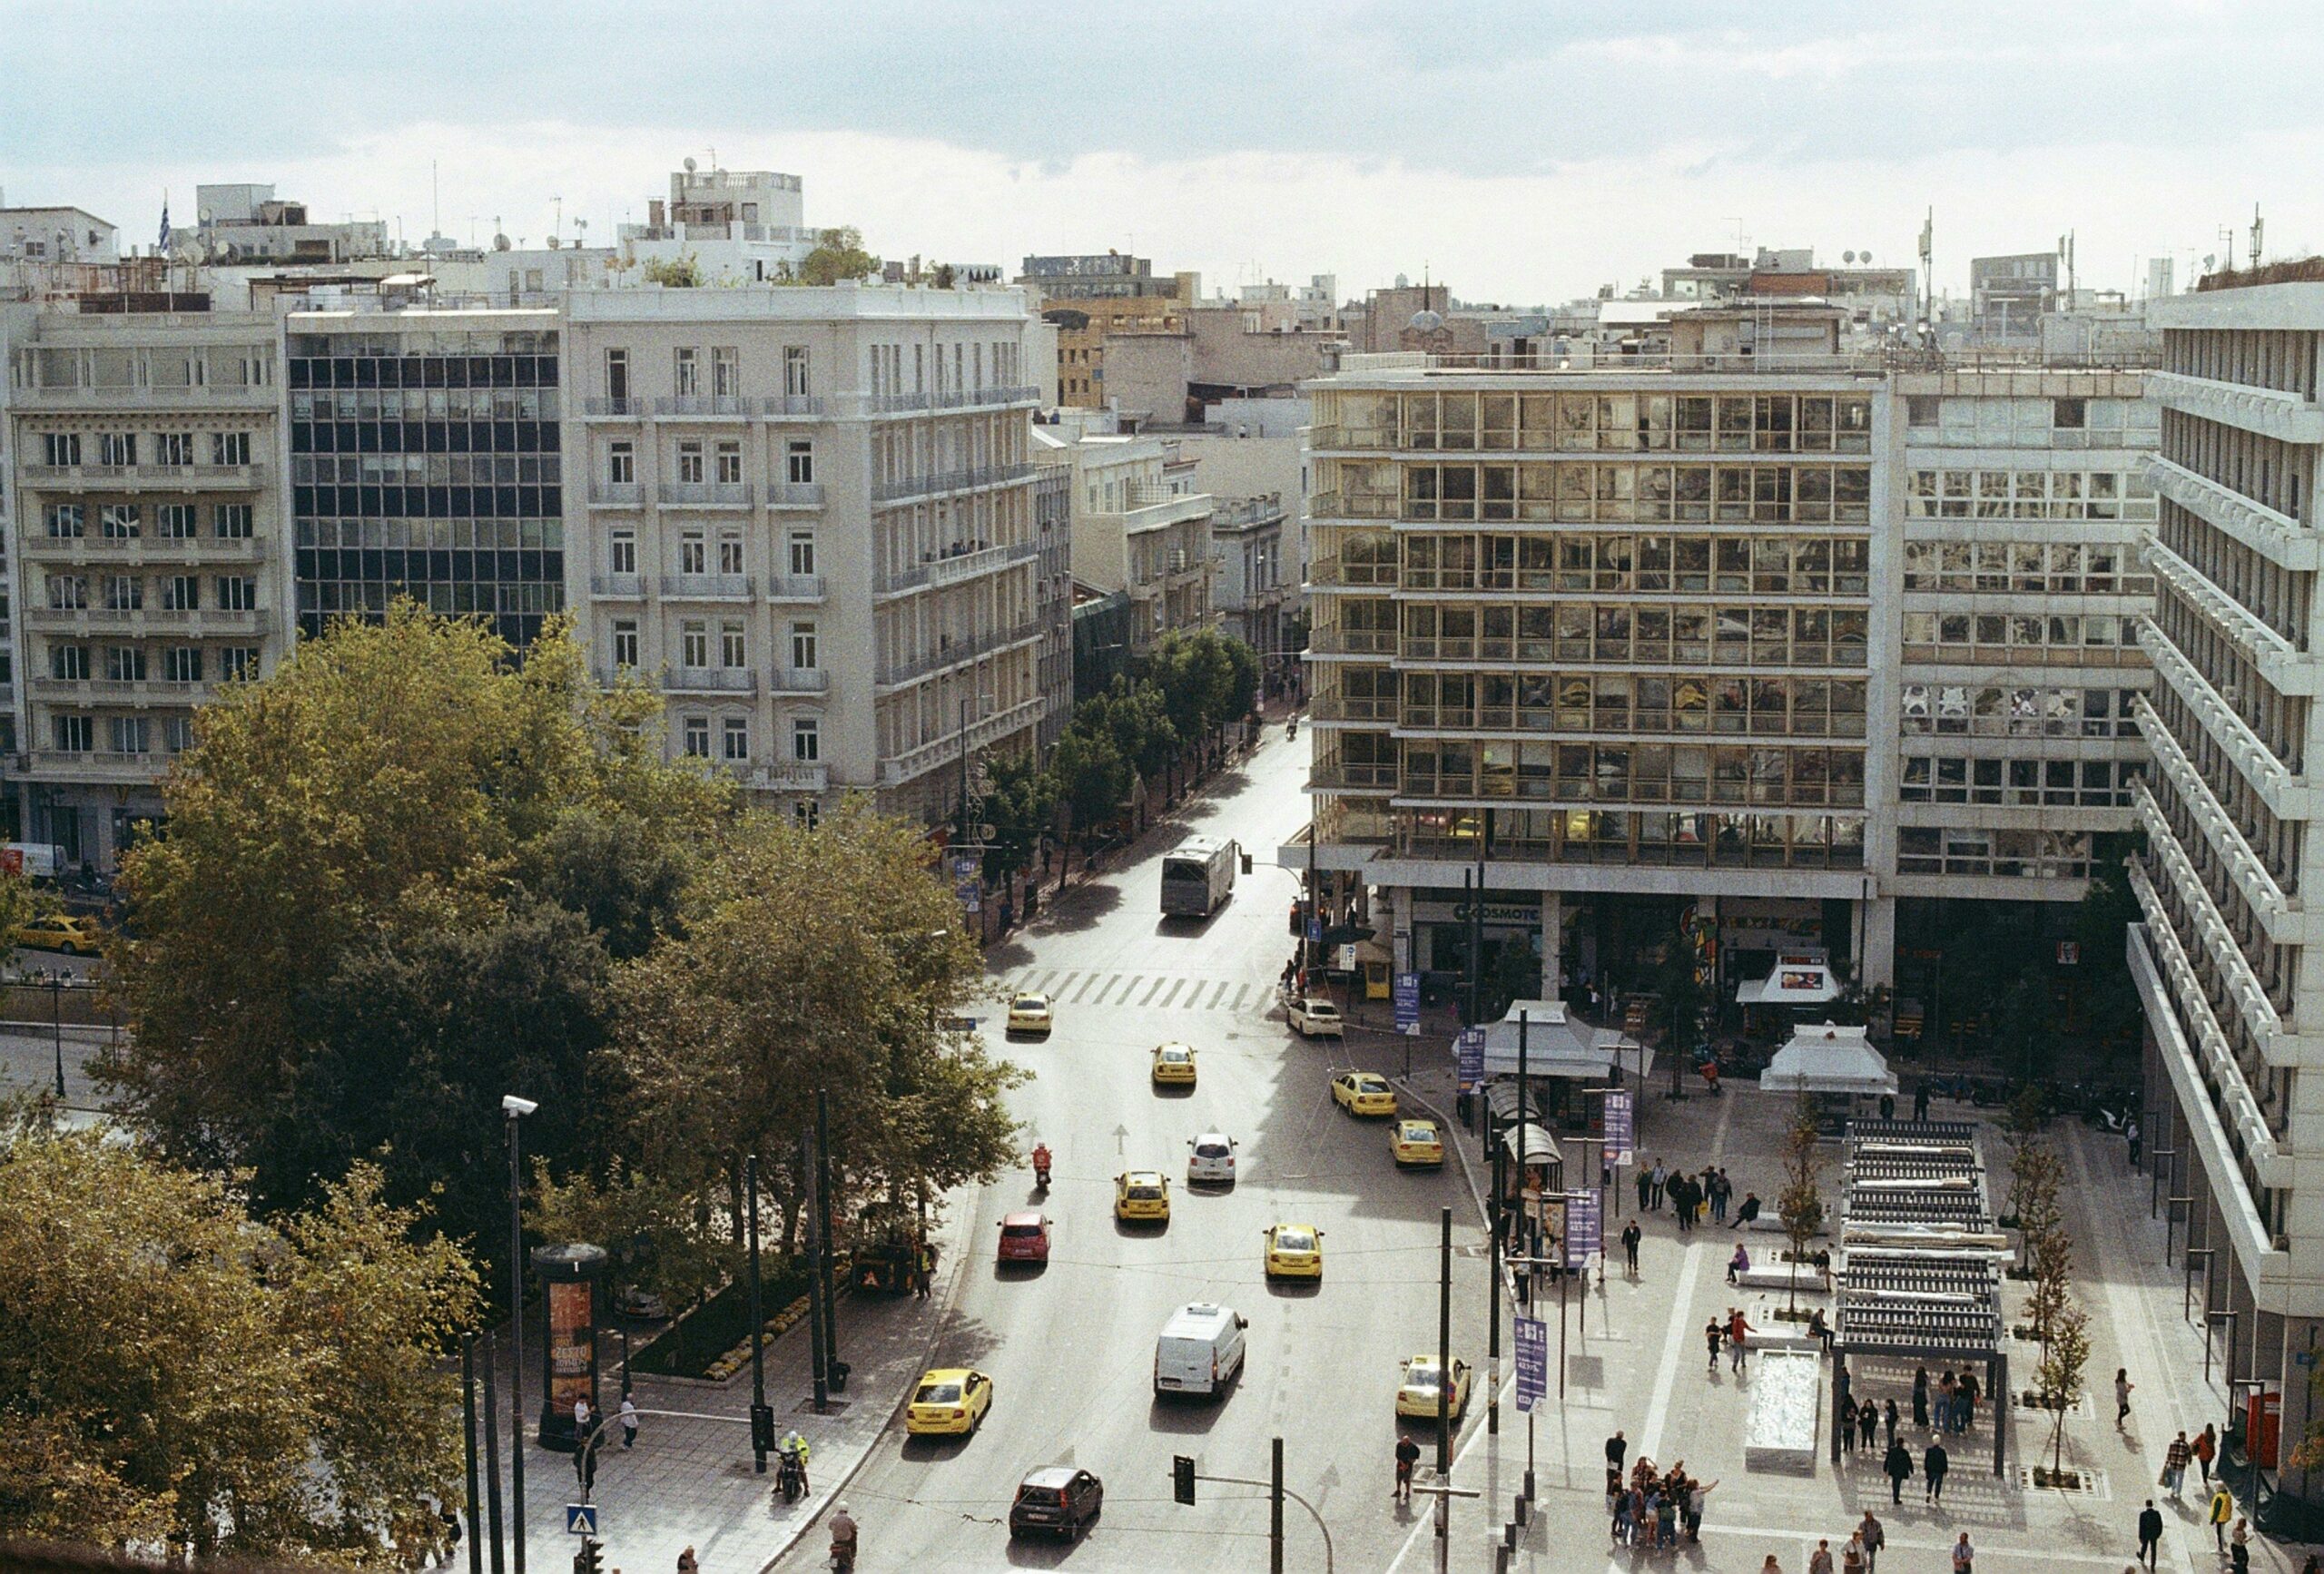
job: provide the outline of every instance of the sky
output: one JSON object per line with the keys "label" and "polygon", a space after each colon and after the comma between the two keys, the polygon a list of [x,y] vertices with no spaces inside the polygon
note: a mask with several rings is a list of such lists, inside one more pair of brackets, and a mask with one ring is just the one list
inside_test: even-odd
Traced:
{"label": "sky", "polygon": [[2052,249],[2071,230],[2083,285],[2142,290],[2146,258],[2174,255],[2181,287],[2205,254],[2243,253],[2257,202],[2270,257],[2324,251],[2324,5],[2310,0],[1861,4],[1752,0],[1462,5],[1460,0],[1046,5],[580,0],[281,4],[274,0],[0,0],[0,192],[8,204],[77,204],[121,226],[124,244],[153,241],[166,192],[175,223],[192,222],[198,182],[267,182],[323,219],[379,216],[416,243],[432,222],[463,243],[500,231],[533,245],[582,217],[597,242],[661,194],[680,161],[802,175],[810,224],[856,224],[875,253],[1017,265],[1025,254],[1123,250],[1203,275],[1206,290],[1334,273],[1344,299],[1424,271],[1465,300],[1535,305],[1633,284],[1692,252],[1778,245],[1911,266],[1924,214],[1933,211],[1937,286],[1965,292],[1970,256]]}

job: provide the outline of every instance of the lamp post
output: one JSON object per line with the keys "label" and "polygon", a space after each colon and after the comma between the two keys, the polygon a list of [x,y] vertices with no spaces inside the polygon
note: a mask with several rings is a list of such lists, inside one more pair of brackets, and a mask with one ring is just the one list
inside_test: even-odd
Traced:
{"label": "lamp post", "polygon": [[54,1077],[56,1097],[61,1106],[66,1096],[65,1076],[62,1049],[61,1019],[61,999],[64,985],[60,976],[48,980],[52,998],[52,1019],[54,1052]]}
{"label": "lamp post", "polygon": [[509,1170],[510,1274],[511,1335],[514,1363],[510,1381],[511,1428],[511,1541],[513,1574],[526,1574],[527,1530],[524,1494],[524,1468],[526,1422],[524,1400],[523,1263],[520,1202],[521,1195],[520,1120],[537,1111],[538,1103],[508,1094],[501,1100]]}

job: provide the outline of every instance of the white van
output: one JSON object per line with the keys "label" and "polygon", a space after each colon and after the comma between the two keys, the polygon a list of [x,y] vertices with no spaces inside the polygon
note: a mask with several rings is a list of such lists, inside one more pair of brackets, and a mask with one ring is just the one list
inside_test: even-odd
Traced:
{"label": "white van", "polygon": [[1157,1398],[1173,1393],[1216,1397],[1239,1376],[1246,1358],[1247,1319],[1225,1306],[1215,1303],[1190,1303],[1174,1313],[1157,1339],[1154,1366],[1154,1391]]}

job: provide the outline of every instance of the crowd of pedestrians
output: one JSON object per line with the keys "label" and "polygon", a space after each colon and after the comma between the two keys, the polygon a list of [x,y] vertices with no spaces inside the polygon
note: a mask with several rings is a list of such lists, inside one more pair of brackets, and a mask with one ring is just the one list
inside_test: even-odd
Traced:
{"label": "crowd of pedestrians", "polygon": [[1606,1501],[1614,1544],[1644,1549],[1669,1549],[1698,1542],[1708,1496],[1719,1484],[1716,1481],[1706,1482],[1687,1473],[1683,1459],[1663,1471],[1643,1455],[1630,1463],[1626,1475],[1622,1463],[1627,1446],[1620,1431],[1607,1441]]}

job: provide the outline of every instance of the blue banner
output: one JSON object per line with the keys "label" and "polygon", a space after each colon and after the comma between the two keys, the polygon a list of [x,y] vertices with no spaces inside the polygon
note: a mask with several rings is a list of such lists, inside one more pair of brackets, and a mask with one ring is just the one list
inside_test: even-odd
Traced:
{"label": "blue banner", "polygon": [[1547,1394],[1548,1343],[1545,1321],[1519,1314],[1514,1320],[1516,1388],[1516,1408],[1521,1412],[1530,1412]]}
{"label": "blue banner", "polygon": [[1634,1161],[1635,1136],[1632,1096],[1627,1089],[1608,1090],[1603,1097],[1604,1163],[1609,1166],[1626,1165]]}
{"label": "blue banner", "polygon": [[1394,975],[1393,985],[1394,1019],[1397,1031],[1408,1035],[1417,1035],[1420,1030],[1420,978],[1416,972],[1402,972]]}
{"label": "blue banner", "polygon": [[1458,1090],[1464,1093],[1472,1092],[1482,1083],[1484,1072],[1485,1033],[1482,1028],[1469,1028],[1456,1036],[1454,1046],[1458,1061]]}
{"label": "blue banner", "polygon": [[1594,1189],[1568,1192],[1565,1195],[1566,1231],[1563,1250],[1564,1266],[1571,1271],[1586,1267],[1590,1256],[1602,1253],[1602,1223],[1600,1209],[1600,1194]]}

